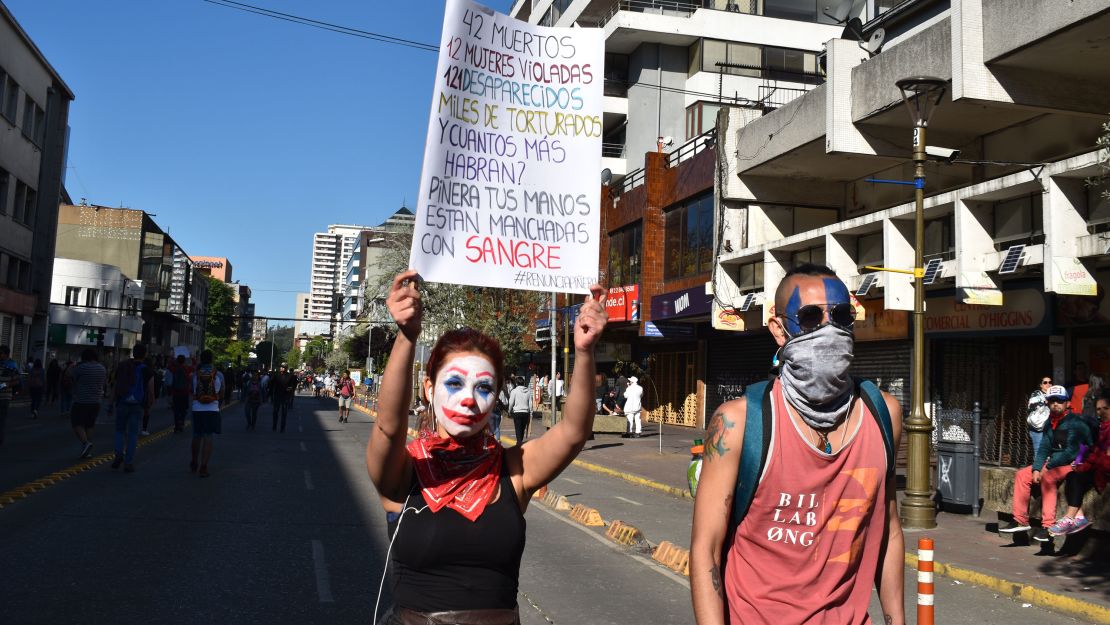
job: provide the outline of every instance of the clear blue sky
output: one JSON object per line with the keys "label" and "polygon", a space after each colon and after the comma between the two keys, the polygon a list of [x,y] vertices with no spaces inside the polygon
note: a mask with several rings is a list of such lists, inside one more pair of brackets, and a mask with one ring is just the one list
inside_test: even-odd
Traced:
{"label": "clear blue sky", "polygon": [[[190,254],[229,257],[236,278],[251,286],[259,315],[292,317],[296,292],[308,289],[312,234],[331,223],[379,224],[406,201],[415,204],[436,62],[436,53],[329,32],[193,0],[3,0],[74,93],[66,187],[75,201],[144,209]],[[243,0],[265,8],[438,46],[443,10],[443,0],[388,2],[373,0]],[[486,5],[506,13],[512,0],[492,0]]]}

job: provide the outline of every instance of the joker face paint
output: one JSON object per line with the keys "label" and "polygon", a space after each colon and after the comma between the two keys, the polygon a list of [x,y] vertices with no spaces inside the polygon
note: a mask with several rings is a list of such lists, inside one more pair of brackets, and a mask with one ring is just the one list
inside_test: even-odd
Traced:
{"label": "joker face paint", "polygon": [[477,354],[462,354],[448,359],[437,374],[432,395],[432,406],[438,423],[451,437],[464,438],[477,434],[486,426],[497,398],[495,368],[488,358]]}

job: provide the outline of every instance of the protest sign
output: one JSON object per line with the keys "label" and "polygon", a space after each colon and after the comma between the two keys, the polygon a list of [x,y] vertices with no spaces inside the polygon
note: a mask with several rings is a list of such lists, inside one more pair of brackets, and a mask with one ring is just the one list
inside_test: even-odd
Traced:
{"label": "protest sign", "polygon": [[467,0],[447,0],[409,265],[429,281],[519,289],[586,293],[597,278],[598,256],[604,45],[601,29],[535,27]]}

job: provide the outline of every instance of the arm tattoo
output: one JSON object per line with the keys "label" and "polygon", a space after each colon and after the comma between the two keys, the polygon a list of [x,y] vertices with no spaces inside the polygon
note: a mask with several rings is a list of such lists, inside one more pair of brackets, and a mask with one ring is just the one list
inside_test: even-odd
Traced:
{"label": "arm tattoo", "polygon": [[721,599],[724,600],[725,596],[721,581],[720,571],[718,565],[713,565],[709,572],[710,572],[712,582],[714,590]]}
{"label": "arm tattoo", "polygon": [[885,625],[892,625],[893,621],[893,620],[892,616],[888,615],[884,615]]}
{"label": "arm tattoo", "polygon": [[707,427],[707,433],[703,455],[706,461],[721,456],[729,451],[724,439],[728,430],[732,428],[734,424],[720,409],[713,414]]}

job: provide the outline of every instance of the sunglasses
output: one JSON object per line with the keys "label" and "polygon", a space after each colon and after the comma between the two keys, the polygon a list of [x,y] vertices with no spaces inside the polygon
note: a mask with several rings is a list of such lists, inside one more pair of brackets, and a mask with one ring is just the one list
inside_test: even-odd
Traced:
{"label": "sunglasses", "polygon": [[815,331],[825,325],[825,313],[828,313],[828,323],[843,329],[852,329],[856,319],[856,312],[854,306],[849,303],[829,304],[811,304],[800,307],[796,315],[792,316],[784,314],[778,316],[789,320],[793,320],[798,326],[803,334]]}
{"label": "sunglasses", "polygon": [[1053,381],[1049,380],[1042,380],[1041,383],[1041,385],[1051,385]]}
{"label": "sunglasses", "polygon": [[1065,404],[1069,401],[1065,398],[1053,397],[1049,397],[1051,398],[1047,398],[1047,403],[1054,403]]}

